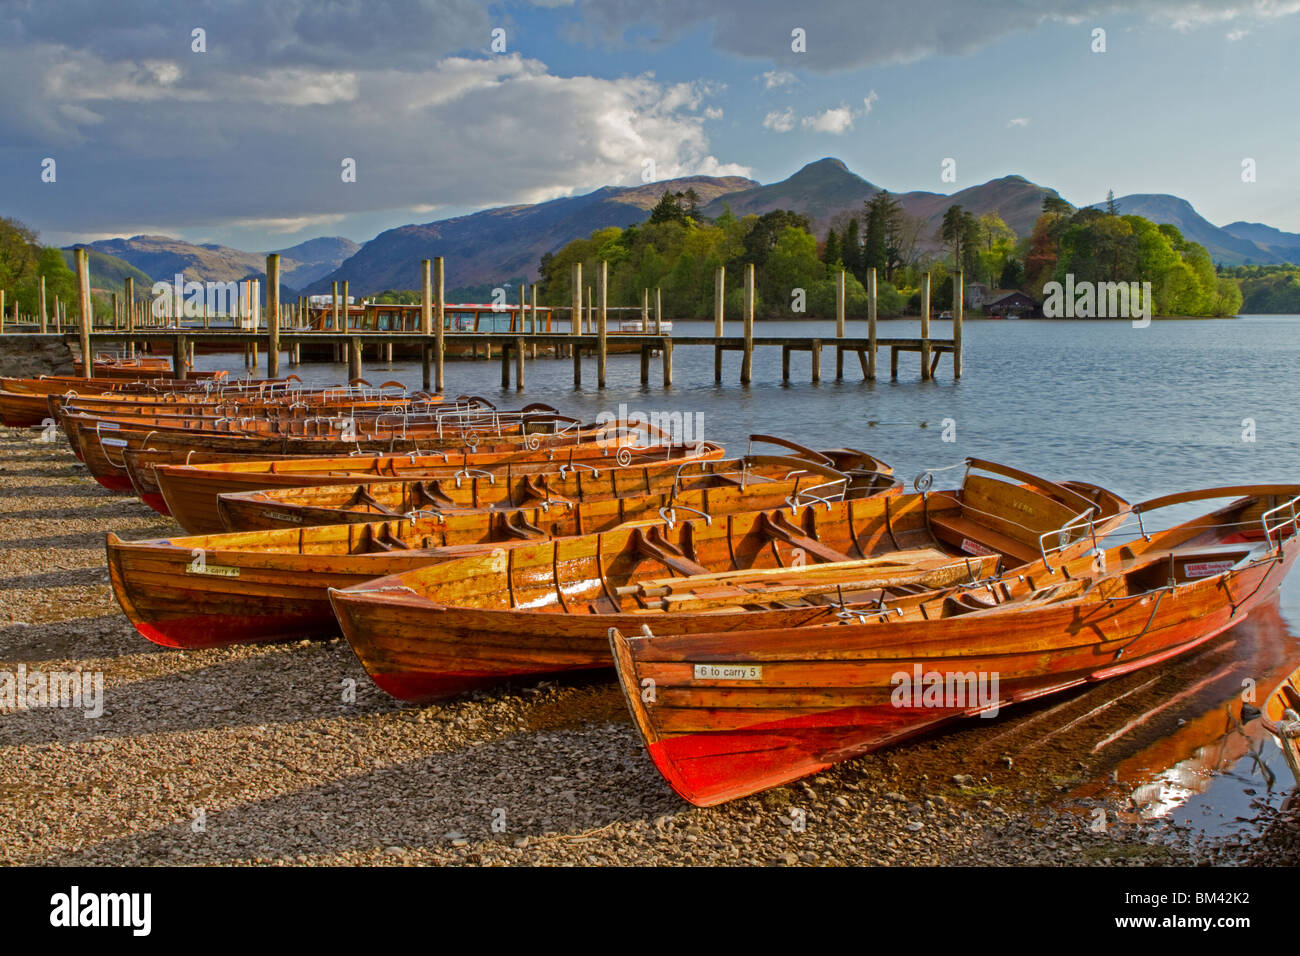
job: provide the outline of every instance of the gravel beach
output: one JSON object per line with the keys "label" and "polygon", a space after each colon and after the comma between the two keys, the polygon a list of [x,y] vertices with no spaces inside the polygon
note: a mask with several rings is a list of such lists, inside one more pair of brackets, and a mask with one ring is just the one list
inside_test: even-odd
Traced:
{"label": "gravel beach", "polygon": [[[402,707],[373,686],[344,641],[179,652],[154,646],[138,635],[115,604],[104,565],[103,535],[110,530],[128,538],[164,537],[180,529],[130,496],[110,494],[92,481],[63,444],[38,442],[35,431],[0,429],[0,670],[103,672],[103,715],[40,706],[0,713],[0,860],[8,864],[113,865],[187,864],[230,865],[476,864],[487,865],[943,865],[952,864],[1143,865],[1296,863],[1299,819],[1289,811],[1267,811],[1236,835],[1209,839],[1167,823],[1124,823],[1108,799],[1070,796],[1100,771],[1063,736],[1043,744],[1043,731],[1090,709],[1099,698],[1071,700],[982,721],[849,762],[814,778],[714,809],[693,809],[671,793],[646,756],[612,676],[518,685],[425,708]],[[1037,721],[1053,705],[1067,709]]]}

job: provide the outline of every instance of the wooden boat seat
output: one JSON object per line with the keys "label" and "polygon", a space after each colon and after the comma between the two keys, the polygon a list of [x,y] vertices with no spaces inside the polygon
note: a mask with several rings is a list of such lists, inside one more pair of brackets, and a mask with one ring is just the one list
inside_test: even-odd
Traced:
{"label": "wooden boat seat", "polygon": [[936,537],[951,542],[966,552],[963,542],[971,542],[1014,559],[1018,563],[1028,563],[1041,558],[1040,552],[1036,548],[957,515],[943,514],[930,515],[930,525]]}
{"label": "wooden boat seat", "polygon": [[854,560],[851,556],[828,546],[810,537],[801,529],[792,523],[781,512],[769,513],[764,511],[758,524],[759,530],[771,539],[782,541],[828,562],[842,562]]}

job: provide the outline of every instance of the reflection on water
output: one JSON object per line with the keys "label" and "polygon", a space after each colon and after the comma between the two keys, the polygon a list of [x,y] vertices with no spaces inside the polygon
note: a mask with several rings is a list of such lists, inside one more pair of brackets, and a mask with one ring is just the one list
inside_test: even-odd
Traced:
{"label": "reflection on water", "polygon": [[[749,433],[785,435],[812,445],[860,447],[889,461],[903,477],[973,456],[1007,462],[1051,477],[1092,480],[1134,501],[1182,489],[1239,483],[1300,481],[1300,434],[1293,391],[1300,369],[1300,318],[1278,316],[1222,321],[1168,321],[1135,330],[1126,322],[968,322],[965,331],[965,378],[954,383],[946,359],[933,383],[920,383],[914,357],[905,357],[900,381],[861,382],[856,360],[846,362],[846,380],[835,383],[833,351],[823,355],[823,383],[810,384],[807,359],[795,358],[791,384],[781,385],[779,348],[756,351],[753,387],[738,387],[739,353],[724,356],[724,384],[713,384],[713,349],[686,346],[675,350],[675,388],[640,387],[637,355],[609,356],[608,389],[596,391],[594,360],[587,361],[582,391],[573,389],[571,361],[542,358],[527,362],[527,390],[501,389],[498,362],[447,361],[447,393],[482,394],[505,408],[542,400],[585,420],[616,410],[703,413],[704,438],[725,442],[731,452],[743,452]],[[1257,720],[1240,722],[1243,680],[1254,680],[1258,704],[1300,661],[1300,575],[1291,575],[1275,600],[1209,644],[1166,664],[1024,707],[1007,708],[995,722],[973,721],[946,731],[947,747],[913,744],[895,749],[930,775],[961,773],[1009,757],[1033,773],[1025,782],[1061,807],[1099,799],[1131,820],[1162,818],[1214,833],[1232,827],[1260,797],[1276,804],[1293,785],[1279,749]],[[419,363],[368,364],[367,377],[420,386]],[[833,335],[833,325],[810,323],[761,323],[758,334]],[[321,364],[292,367],[310,384],[334,383],[346,375],[343,366]],[[915,322],[882,323],[881,336],[916,335]],[[681,335],[711,335],[712,323],[679,322]],[[231,367],[232,356],[200,355],[199,368]],[[849,335],[865,335],[864,322],[850,322]],[[936,323],[935,335],[947,335],[947,323]]]}

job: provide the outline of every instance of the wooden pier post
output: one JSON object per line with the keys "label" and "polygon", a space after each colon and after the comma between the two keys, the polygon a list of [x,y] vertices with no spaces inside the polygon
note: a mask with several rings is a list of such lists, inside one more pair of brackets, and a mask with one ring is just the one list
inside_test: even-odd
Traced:
{"label": "wooden pier post", "polygon": [[515,352],[516,382],[515,384],[516,390],[523,390],[525,386],[525,340],[521,335],[515,339]]}
{"label": "wooden pier post", "polygon": [[[250,295],[249,300],[249,327],[255,333],[260,331],[261,321],[261,301],[260,280],[254,279],[249,282]],[[256,337],[251,342],[250,348],[251,368],[255,370],[259,363],[259,347]]]}
{"label": "wooden pier post", "polygon": [[90,282],[88,256],[85,247],[79,246],[74,251],[79,294],[79,329],[84,379],[93,379],[94,367],[94,359],[91,349],[91,324],[93,320],[93,312],[90,294]]}
{"label": "wooden pier post", "polygon": [[[836,279],[836,336],[840,339],[844,338],[845,333],[846,300],[845,277],[845,270],[841,269],[838,273]],[[836,381],[841,380],[843,376],[843,349],[837,344],[836,353]]]}
{"label": "wooden pier post", "polygon": [[502,343],[500,354],[501,368],[501,387],[504,389],[509,387],[510,381],[510,346],[506,343]]}
{"label": "wooden pier post", "polygon": [[575,262],[572,267],[571,282],[572,286],[571,293],[571,335],[581,335],[582,327],[582,262]]}
{"label": "wooden pier post", "polygon": [[657,286],[655,292],[655,321],[654,330],[656,335],[662,334],[662,303],[661,288]]}
{"label": "wooden pier post", "polygon": [[715,383],[720,383],[722,378],[722,361],[723,351],[720,342],[724,334],[724,307],[725,267],[719,265],[715,274],[714,307],[715,337],[719,340],[719,344],[715,344]]}
{"label": "wooden pier post", "polygon": [[[39,292],[39,310],[40,332],[45,333],[47,325],[47,310],[46,279],[43,274],[40,279]],[[4,310],[0,307],[0,314]]]}
{"label": "wooden pier post", "polygon": [[273,379],[279,377],[280,357],[280,324],[281,318],[280,301],[280,254],[271,253],[267,255],[266,273],[267,277],[267,322],[268,332],[267,375]]}
{"label": "wooden pier post", "polygon": [[332,284],[332,302],[330,328],[333,332],[339,330],[339,283],[335,280]]}
{"label": "wooden pier post", "polygon": [[595,318],[593,290],[590,284],[587,289],[586,329],[589,335],[595,331]]}
{"label": "wooden pier post", "polygon": [[186,336],[177,333],[172,340],[172,376],[179,380],[187,380],[187,354],[188,350]]}
{"label": "wooden pier post", "polygon": [[640,361],[640,384],[643,386],[648,386],[649,380],[649,369],[652,346],[642,344],[639,349]]}
{"label": "wooden pier post", "polygon": [[[125,328],[128,333],[133,333],[135,329],[135,312],[134,281],[132,276],[126,276],[124,282]],[[128,339],[127,350],[128,357],[134,357],[135,351],[135,343],[133,339]]]}
{"label": "wooden pier post", "polygon": [[954,379],[959,379],[962,374],[962,331],[964,315],[964,272],[958,271],[954,278],[954,291],[952,335],[953,347],[952,358]]}
{"label": "wooden pier post", "polygon": [[434,390],[440,394],[444,388],[445,334],[445,266],[444,257],[439,256],[434,259],[433,293],[434,301],[434,309],[433,320],[435,341],[434,346]]}
{"label": "wooden pier post", "polygon": [[871,267],[868,272],[867,292],[868,296],[868,349],[866,379],[870,381],[875,381],[877,377],[877,277],[876,267]]}
{"label": "wooden pier post", "polygon": [[742,384],[750,384],[752,377],[752,370],[755,296],[754,283],[754,263],[747,263],[745,272],[743,329],[744,341],[742,363],[740,380]]}
{"label": "wooden pier post", "polygon": [[930,306],[931,276],[928,272],[922,276],[921,293],[921,374],[922,380],[929,380],[932,376],[930,362],[931,355],[930,334]]}
{"label": "wooden pier post", "polygon": [[[425,336],[432,335],[433,318],[432,293],[431,260],[423,259],[421,265],[421,304],[420,327],[421,334]],[[430,390],[432,377],[431,360],[431,349],[426,340],[421,344],[422,388],[426,391]]]}
{"label": "wooden pier post", "polygon": [[359,336],[352,336],[347,346],[348,360],[348,382],[361,378],[363,373],[362,342]]}
{"label": "wooden pier post", "polygon": [[[362,351],[360,341],[350,344],[348,340],[350,320],[349,309],[348,280],[343,280],[340,285],[341,329],[343,351],[348,356],[349,366],[349,380],[361,377],[361,361]],[[353,373],[352,358],[352,344],[355,344],[356,364],[356,371]]]}
{"label": "wooden pier post", "polygon": [[112,330],[117,332],[119,323],[119,308],[118,293],[114,292],[111,294],[112,310]]}
{"label": "wooden pier post", "polygon": [[597,333],[598,361],[597,365],[598,387],[603,389],[606,384],[607,356],[607,319],[608,265],[607,261],[601,260],[597,278],[598,284],[598,298]]}
{"label": "wooden pier post", "polygon": [[[538,292],[538,284],[534,283],[531,288],[530,319],[530,323],[533,334],[537,334],[539,331],[538,306],[537,302]],[[535,339],[531,345],[531,357],[536,360],[538,353],[538,346]]]}
{"label": "wooden pier post", "polygon": [[0,288],[0,334],[3,334],[4,330],[5,314],[5,290]]}
{"label": "wooden pier post", "polygon": [[647,334],[650,328],[649,321],[649,291],[648,287],[643,287],[642,316],[641,330],[642,334]]}
{"label": "wooden pier post", "polygon": [[814,383],[819,383],[821,379],[821,371],[820,373],[821,362],[822,341],[818,339],[813,339],[811,345],[811,381]]}
{"label": "wooden pier post", "polygon": [[671,338],[665,338],[662,342],[663,382],[664,388],[670,388],[673,383],[673,343]]}
{"label": "wooden pier post", "polygon": [[788,382],[790,377],[791,353],[791,348],[789,344],[782,345],[782,379],[783,383]]}

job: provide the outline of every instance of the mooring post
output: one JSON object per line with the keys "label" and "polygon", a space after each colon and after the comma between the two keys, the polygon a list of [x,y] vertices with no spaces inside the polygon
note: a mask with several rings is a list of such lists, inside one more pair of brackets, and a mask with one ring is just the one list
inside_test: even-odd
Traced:
{"label": "mooring post", "polygon": [[111,294],[112,314],[112,330],[117,332],[119,323],[119,308],[118,293],[114,292]]}
{"label": "mooring post", "polygon": [[782,382],[788,382],[790,377],[791,351],[789,344],[782,344]]}
{"label": "mooring post", "polygon": [[501,387],[504,389],[509,387],[510,383],[510,346],[508,342],[503,342],[500,350],[501,372]]}
{"label": "mooring post", "polygon": [[[40,329],[43,334],[46,331],[47,319],[46,277],[42,274],[40,278],[39,291],[39,315]],[[0,315],[4,312],[0,307]]]}
{"label": "mooring post", "polygon": [[93,378],[93,355],[91,351],[91,324],[93,320],[93,312],[90,294],[90,282],[88,256],[85,246],[79,246],[74,251],[79,293],[80,342],[82,354],[83,378],[88,379]]}
{"label": "mooring post", "polygon": [[662,334],[662,303],[661,288],[657,286],[655,293],[655,321],[654,330],[656,335]]}
{"label": "mooring post", "polygon": [[[421,302],[420,331],[423,336],[432,336],[433,317],[431,260],[423,259],[421,265]],[[431,350],[427,340],[422,341],[420,349],[422,369],[422,388],[426,391],[430,390],[432,378],[431,359]]]}
{"label": "mooring post", "polygon": [[642,316],[641,330],[642,334],[647,334],[650,328],[649,321],[649,291],[648,287],[643,287]]}
{"label": "mooring post", "polygon": [[[129,334],[135,331],[135,306],[133,277],[126,276],[124,282],[125,328]],[[135,351],[135,343],[133,338],[128,338],[127,353],[129,357],[134,357]]]}
{"label": "mooring post", "polygon": [[663,385],[666,389],[672,387],[673,371],[673,365],[672,361],[673,351],[673,343],[671,338],[666,338],[662,341]]}
{"label": "mooring post", "polygon": [[515,386],[517,390],[523,390],[525,386],[525,340],[521,335],[515,339],[515,351],[516,381]]}
{"label": "mooring post", "polygon": [[[341,348],[344,354],[348,356],[349,366],[349,380],[361,377],[360,367],[362,351],[360,341],[353,343],[349,342],[349,284],[348,280],[343,280],[340,285],[340,320]],[[352,371],[352,345],[355,345],[357,371]]]}
{"label": "mooring post", "polygon": [[260,330],[261,302],[260,280],[253,279],[249,282],[250,296],[249,303],[250,315],[249,326],[254,335],[250,346],[251,368],[255,370],[259,362],[259,348],[256,333]]}
{"label": "mooring post", "polygon": [[574,343],[572,347],[573,373],[574,387],[581,387],[581,364],[582,352],[579,344]]}
{"label": "mooring post", "polygon": [[952,338],[953,346],[952,358],[954,379],[959,379],[962,374],[962,331],[964,315],[964,272],[958,271],[954,278],[954,292]]}
{"label": "mooring post", "polygon": [[931,353],[930,336],[930,287],[931,277],[929,271],[922,276],[921,293],[921,376],[923,380],[929,380],[932,376],[930,364]]}
{"label": "mooring post", "polygon": [[362,377],[363,373],[362,342],[358,334],[351,337],[347,347],[349,369],[348,374],[349,382]]}
{"label": "mooring post", "polygon": [[715,382],[721,382],[722,376],[722,355],[723,351],[721,343],[724,333],[724,304],[725,266],[718,266],[715,273],[714,308],[715,340]]}
{"label": "mooring post", "polygon": [[608,264],[606,260],[601,260],[597,277],[598,287],[598,313],[597,317],[598,353],[598,365],[597,369],[598,383],[598,388],[604,388],[606,384],[607,354],[607,318]]}
{"label": "mooring post", "polygon": [[444,388],[445,330],[445,268],[444,257],[439,256],[434,258],[434,280],[433,285],[434,307],[433,321],[435,341],[434,370],[434,390],[440,394]]}
{"label": "mooring post", "polygon": [[[845,270],[841,269],[838,273],[836,279],[836,337],[843,340],[845,334],[846,305]],[[836,380],[841,380],[843,376],[843,349],[841,344],[837,344],[836,351]]]}
{"label": "mooring post", "polygon": [[581,335],[582,327],[582,265],[580,261],[572,264],[571,283],[571,335]]}
{"label": "mooring post", "polygon": [[647,386],[649,381],[649,375],[650,355],[652,351],[652,347],[646,344],[642,344],[639,349],[640,359],[640,382],[642,386]]}
{"label": "mooring post", "polygon": [[587,290],[586,330],[588,334],[592,334],[595,330],[595,319],[593,289],[589,284]]}
{"label": "mooring post", "polygon": [[811,379],[813,383],[819,383],[821,378],[820,368],[821,362],[822,340],[814,338],[811,343]]}
{"label": "mooring post", "polygon": [[273,379],[279,377],[280,349],[280,324],[281,318],[280,301],[280,254],[271,253],[267,255],[267,315],[268,337],[267,370],[268,377]]}
{"label": "mooring post", "polygon": [[866,375],[866,380],[873,381],[877,378],[877,275],[876,268],[872,267],[868,271],[867,291],[868,297],[868,351]]}
{"label": "mooring post", "polygon": [[754,324],[754,264],[749,262],[746,266],[744,285],[744,312],[743,316],[744,336],[743,354],[740,380],[742,384],[750,384],[752,377],[753,340]]}
{"label": "mooring post", "polygon": [[187,344],[185,335],[178,334],[173,336],[172,347],[172,374],[174,379],[187,380]]}

